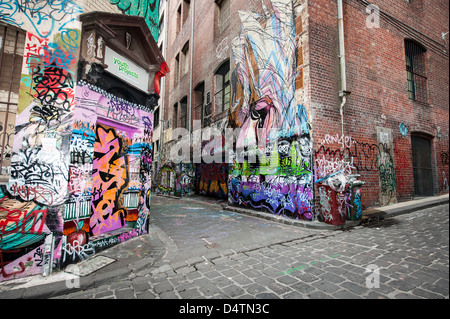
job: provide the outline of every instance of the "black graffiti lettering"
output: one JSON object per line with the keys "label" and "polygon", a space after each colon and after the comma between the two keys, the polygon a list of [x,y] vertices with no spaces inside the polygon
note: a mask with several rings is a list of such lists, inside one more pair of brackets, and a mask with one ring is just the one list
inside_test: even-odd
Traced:
{"label": "black graffiti lettering", "polygon": [[73,100],[73,94],[74,82],[71,74],[64,70],[53,65],[44,68],[43,73],[40,66],[36,66],[33,73],[33,80],[34,84],[33,89],[36,93],[32,96],[40,103],[33,107],[32,110],[33,115],[42,119],[45,123],[49,123],[55,121],[59,124],[64,116],[70,112],[70,107]]}

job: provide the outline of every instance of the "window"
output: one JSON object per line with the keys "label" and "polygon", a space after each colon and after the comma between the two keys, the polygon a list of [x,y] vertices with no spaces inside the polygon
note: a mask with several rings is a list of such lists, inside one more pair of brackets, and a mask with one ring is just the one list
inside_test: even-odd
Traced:
{"label": "window", "polygon": [[229,24],[230,20],[230,0],[216,0],[216,2],[218,6],[217,25],[219,34],[224,31]]}
{"label": "window", "polygon": [[184,46],[181,53],[182,53],[181,72],[181,77],[187,73],[188,73],[189,69],[189,40]]}
{"label": "window", "polygon": [[230,64],[228,60],[220,66],[215,75],[215,106],[216,114],[220,114],[226,110],[230,107],[230,93],[231,89],[230,84]]}
{"label": "window", "polygon": [[182,23],[181,18],[182,18],[181,11],[181,5],[180,5],[177,11],[177,15],[176,24],[177,22],[176,34],[178,34],[181,30],[181,21]]}
{"label": "window", "polygon": [[157,128],[159,125],[160,121],[159,116],[160,110],[158,107],[154,113],[154,128]]}
{"label": "window", "polygon": [[427,101],[427,79],[425,69],[425,54],[426,50],[421,46],[415,42],[407,40],[405,42],[406,70],[407,72],[408,90],[408,95],[410,99],[426,103]]}
{"label": "window", "polygon": [[173,116],[173,127],[174,129],[178,127],[178,105],[176,104],[174,105]]}
{"label": "window", "polygon": [[202,82],[196,86],[194,90],[197,94],[196,97],[197,95],[196,101],[198,101],[195,108],[197,113],[196,118],[197,119],[201,119],[202,128],[203,127],[207,126],[210,124],[211,114],[211,93],[207,91],[205,95],[205,84],[202,80]]}
{"label": "window", "polygon": [[[14,138],[14,131],[20,85],[20,78],[23,61],[23,49],[25,45],[26,32],[13,27],[9,27],[0,22],[0,138],[0,174],[4,179],[10,168],[10,161],[12,154],[12,149]],[[36,71],[41,55],[29,53],[26,62],[26,67]]]}
{"label": "window", "polygon": [[180,102],[180,127],[185,128],[187,128],[187,97],[184,97]]}
{"label": "window", "polygon": [[190,0],[184,0],[183,3],[183,24],[185,23],[189,15],[190,7]]}
{"label": "window", "polygon": [[180,65],[180,58],[178,53],[175,59],[175,68],[174,77],[174,81],[175,85],[177,83],[179,79]]}

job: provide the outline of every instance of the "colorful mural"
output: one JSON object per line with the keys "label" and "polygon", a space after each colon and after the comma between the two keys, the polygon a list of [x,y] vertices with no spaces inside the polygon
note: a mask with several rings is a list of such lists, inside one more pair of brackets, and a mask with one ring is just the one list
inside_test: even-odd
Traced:
{"label": "colorful mural", "polygon": [[72,111],[75,102],[76,76],[81,26],[77,18],[83,9],[72,0],[61,2],[44,2],[39,5],[31,2],[20,2],[14,1],[0,8],[0,20],[15,25],[27,31],[26,35],[21,74],[19,103],[17,112],[14,142],[12,150],[10,176],[9,183],[1,190],[0,217],[0,262],[1,271],[0,280],[10,279],[20,276],[41,273],[44,262],[44,240],[47,235],[54,234],[56,247],[60,250],[62,237],[64,204],[69,194],[68,192]]}
{"label": "colorful mural", "polygon": [[[78,64],[80,52],[81,26],[79,17],[83,10],[74,0],[59,2],[44,1],[38,5],[34,2],[11,2],[0,6],[0,20],[27,30],[21,72],[19,104],[11,156],[10,176],[8,184],[0,189],[0,280],[41,273],[48,256],[43,254],[45,240],[51,234],[54,239],[54,252],[50,267],[57,268],[90,256],[101,249],[146,232],[150,204],[153,116],[153,111],[144,106],[130,103],[82,81],[77,81]],[[158,35],[159,1],[111,1],[111,5],[115,5],[126,14],[143,16],[156,39]],[[167,65],[162,63],[156,82],[168,72]]]}
{"label": "colorful mural", "polygon": [[[312,181],[312,148],[310,138],[310,128],[308,112],[296,97],[296,83],[303,74],[297,70],[299,49],[296,37],[295,11],[291,0],[271,1],[271,7],[263,6],[264,14],[239,11],[242,33],[232,41],[232,52],[234,67],[232,74],[232,106],[230,110],[229,123],[231,127],[241,129],[236,141],[236,148],[244,151],[234,155],[234,160],[230,166],[228,188],[228,197],[230,205],[237,205],[251,208],[267,210],[274,214],[279,214],[310,221],[313,217],[312,202],[313,198]],[[256,162],[252,163],[247,158],[252,152],[258,154]]]}
{"label": "colorful mural", "polygon": [[229,165],[226,163],[218,163],[220,164],[214,163],[207,163],[197,164],[197,169],[198,181],[196,187],[199,194],[211,197],[215,197],[225,199],[227,199],[228,193],[228,177]]}
{"label": "colorful mural", "polygon": [[[55,236],[54,268],[84,259],[107,247],[146,232],[146,223],[148,219],[150,200],[152,151],[151,146],[153,113],[138,105],[134,105],[108,94],[100,89],[80,81],[75,92],[71,127],[72,134],[68,131],[65,141],[59,146],[67,149],[65,167],[55,165],[62,160],[45,161],[47,153],[57,154],[55,145],[46,146],[44,150],[34,147],[23,151],[28,161],[13,165],[18,173],[12,174],[8,188],[1,191],[0,198],[0,251],[3,279],[8,279],[23,275],[41,273],[43,244],[45,237],[51,233]],[[123,121],[116,121],[115,116],[118,108],[127,113],[133,113],[132,126]],[[23,181],[25,187],[19,188],[18,181]],[[64,189],[66,196],[59,195]],[[49,182],[57,183],[58,188]]]}
{"label": "colorful mural", "polygon": [[159,10],[160,0],[109,0],[111,4],[116,5],[122,12],[124,14],[136,16],[140,16],[144,18],[150,30],[155,41],[158,41],[159,35]]}

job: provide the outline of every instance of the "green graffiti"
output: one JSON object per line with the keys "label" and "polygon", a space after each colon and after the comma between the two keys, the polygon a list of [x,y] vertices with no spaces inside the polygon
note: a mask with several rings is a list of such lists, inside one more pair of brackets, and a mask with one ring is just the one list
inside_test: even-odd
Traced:
{"label": "green graffiti", "polygon": [[111,4],[115,5],[125,14],[135,16],[139,16],[144,18],[150,30],[155,41],[157,42],[159,37],[159,4],[160,0],[109,0]]}
{"label": "green graffiti", "polygon": [[312,262],[308,265],[302,265],[295,267],[289,269],[284,272],[279,272],[284,275],[289,274],[293,272],[303,270],[308,268],[308,267],[317,263],[323,262],[330,259],[335,258],[339,256],[340,255],[336,254],[329,257],[327,257],[318,261],[314,261]]}

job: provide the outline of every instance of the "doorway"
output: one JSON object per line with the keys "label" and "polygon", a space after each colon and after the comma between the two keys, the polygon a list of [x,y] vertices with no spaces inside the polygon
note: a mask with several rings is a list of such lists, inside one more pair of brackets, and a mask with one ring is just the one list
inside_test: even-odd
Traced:
{"label": "doorway", "polygon": [[413,171],[414,177],[414,188],[415,196],[432,196],[433,194],[432,162],[431,157],[431,139],[421,136],[417,135],[413,135],[412,138]]}

